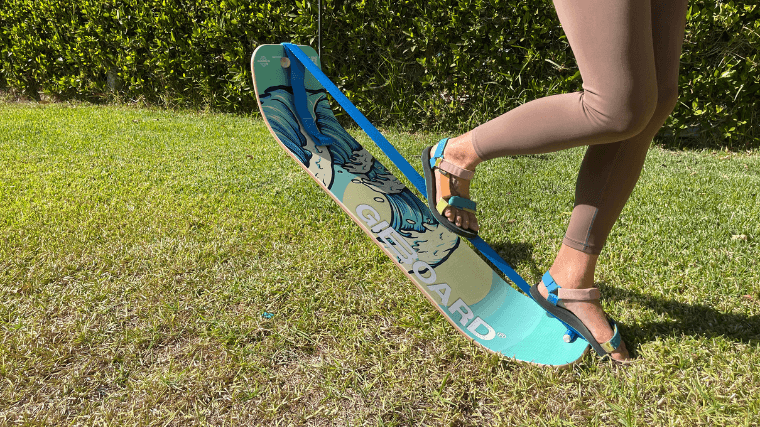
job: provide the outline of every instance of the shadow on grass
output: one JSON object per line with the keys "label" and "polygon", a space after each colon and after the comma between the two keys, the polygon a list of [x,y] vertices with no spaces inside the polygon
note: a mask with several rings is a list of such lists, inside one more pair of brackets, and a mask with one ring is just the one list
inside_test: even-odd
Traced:
{"label": "shadow on grass", "polygon": [[624,301],[631,305],[638,305],[649,309],[656,313],[667,316],[671,320],[663,321],[648,321],[627,326],[621,324],[621,333],[629,337],[629,350],[633,350],[642,343],[652,341],[658,337],[667,336],[688,335],[701,338],[713,338],[720,337],[740,343],[756,345],[760,343],[760,315],[750,316],[733,313],[724,313],[706,305],[685,303],[675,299],[671,299],[642,294],[631,290],[613,287],[605,283],[597,284],[608,298]]}

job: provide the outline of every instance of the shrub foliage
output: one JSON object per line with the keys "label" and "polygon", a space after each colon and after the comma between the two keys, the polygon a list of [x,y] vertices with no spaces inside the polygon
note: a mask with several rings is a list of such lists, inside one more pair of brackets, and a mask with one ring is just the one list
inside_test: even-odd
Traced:
{"label": "shrub foliage", "polygon": [[[260,44],[290,41],[316,46],[318,2],[309,0],[216,1],[168,0],[0,0],[0,86],[28,93],[94,99],[142,99],[151,103],[245,113],[256,108],[248,65],[251,53]],[[581,81],[572,53],[550,3],[543,1],[494,0],[435,0],[363,1],[323,0],[322,29],[323,65],[329,75],[373,122],[386,126],[454,130],[468,129],[520,104],[542,96],[581,89]],[[728,1],[692,0],[688,14],[688,24],[681,69],[681,104],[666,125],[666,134],[698,133],[701,141],[736,149],[760,147],[757,130],[760,93],[760,5]]]}

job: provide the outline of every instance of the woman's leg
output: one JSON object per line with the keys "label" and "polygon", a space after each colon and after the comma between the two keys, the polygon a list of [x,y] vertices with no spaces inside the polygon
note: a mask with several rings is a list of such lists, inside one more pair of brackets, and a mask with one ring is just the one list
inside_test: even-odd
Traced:
{"label": "woman's leg", "polygon": [[594,254],[600,253],[612,228],[638,180],[651,141],[665,122],[677,103],[679,63],[684,34],[687,0],[652,0],[651,16],[657,87],[656,107],[653,115],[642,132],[625,140],[608,144],[593,145],[588,148],[581,166],[576,185],[575,206],[565,238],[563,243],[577,250]]}
{"label": "woman's leg", "polygon": [[[472,169],[481,161],[503,156],[552,152],[577,146],[607,143],[624,140],[641,132],[649,122],[657,101],[657,87],[652,38],[650,0],[619,0],[612,2],[589,0],[555,0],[555,7],[577,61],[583,81],[584,91],[545,97],[522,105],[478,127],[471,132],[450,141],[445,154],[448,160],[467,169]],[[474,215],[450,207],[445,214],[465,224],[477,223]],[[454,185],[451,191],[467,191],[470,182],[464,181]]]}
{"label": "woman's leg", "polygon": [[[466,134],[452,140],[446,153],[448,160],[472,170],[480,161],[502,155],[547,152],[586,144],[590,145],[581,167],[576,188],[576,203],[564,242],[550,271],[557,282],[568,289],[593,287],[596,261],[609,233],[637,181],[650,143],[676,104],[679,60],[684,32],[687,0],[633,0],[611,4],[589,0],[555,0],[555,6],[578,62],[584,84],[584,92],[544,98],[524,105]],[[599,303],[569,302],[566,307],[581,318],[600,343],[613,336]],[[627,358],[624,344],[612,357],[619,359]],[[546,288],[540,285],[541,292],[546,297]],[[448,212],[456,218],[461,212]]]}
{"label": "woman's leg", "polygon": [[[609,144],[589,146],[583,161],[577,181],[575,206],[564,242],[550,271],[557,282],[569,288],[587,288],[593,286],[596,261],[609,233],[630,195],[637,181],[644,163],[645,157],[652,140],[677,103],[679,61],[684,34],[687,0],[652,0],[652,25],[658,94],[658,103],[654,114],[646,128],[639,134],[624,141]],[[598,302],[567,302],[566,307],[580,318],[600,343],[610,339],[613,333]],[[623,345],[611,356],[616,359],[624,359],[628,357],[627,351]],[[539,286],[543,296],[547,294],[545,287]]]}

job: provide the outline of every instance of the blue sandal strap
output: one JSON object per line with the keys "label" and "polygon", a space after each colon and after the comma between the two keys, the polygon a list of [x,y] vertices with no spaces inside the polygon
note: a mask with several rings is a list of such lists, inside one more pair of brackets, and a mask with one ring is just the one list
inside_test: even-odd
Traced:
{"label": "blue sandal strap", "polygon": [[472,213],[476,213],[476,202],[466,198],[458,196],[451,196],[447,201],[449,205]]}
{"label": "blue sandal strap", "polygon": [[443,154],[446,146],[448,142],[449,138],[444,138],[439,141],[434,152],[432,154],[430,158],[430,167],[432,168],[437,166],[437,161],[443,158]]}
{"label": "blue sandal strap", "polygon": [[542,276],[542,281],[546,288],[547,288],[548,292],[547,300],[551,303],[556,306],[560,300],[557,294],[557,292],[560,287],[556,282],[548,271]]}
{"label": "blue sandal strap", "polygon": [[622,340],[616,322],[610,319],[610,324],[613,328],[613,337],[606,342],[599,344],[607,353],[611,353],[615,351],[620,345]]}
{"label": "blue sandal strap", "polygon": [[446,199],[440,199],[436,206],[436,210],[442,215],[446,208],[450,206],[475,214],[476,212],[475,207],[476,203],[468,199],[457,196],[453,196]]}

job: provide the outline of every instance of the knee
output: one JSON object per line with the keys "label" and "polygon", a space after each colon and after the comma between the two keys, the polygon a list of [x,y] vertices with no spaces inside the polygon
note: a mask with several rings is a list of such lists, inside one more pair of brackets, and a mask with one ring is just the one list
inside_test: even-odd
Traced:
{"label": "knee", "polygon": [[618,94],[605,100],[597,99],[590,100],[585,104],[586,109],[595,119],[601,128],[601,132],[618,141],[631,138],[643,132],[655,122],[658,129],[662,126],[677,104],[678,98],[678,87],[677,82],[673,84],[648,85],[644,87]]}
{"label": "knee", "polygon": [[664,122],[674,109],[678,102],[679,92],[677,83],[672,85],[664,85],[658,88],[658,96],[657,107],[654,114],[654,120],[661,120]]}
{"label": "knee", "polygon": [[650,122],[659,106],[659,91],[656,85],[652,84],[642,88],[632,88],[624,92],[604,97],[595,97],[584,100],[584,106],[587,112],[597,123],[602,133],[615,140],[624,140],[641,133]]}
{"label": "knee", "polygon": [[625,96],[618,98],[617,107],[608,122],[608,129],[620,140],[626,139],[634,136],[644,131],[654,116],[659,104],[659,92],[655,87],[651,90],[644,90]]}
{"label": "knee", "polygon": [[641,105],[639,109],[629,111],[625,119],[620,120],[617,129],[619,140],[629,139],[644,132],[651,132],[655,133],[661,128],[676,106],[678,101],[678,89],[677,85],[673,86],[659,86],[656,95],[649,99],[650,102]]}
{"label": "knee", "polygon": [[658,130],[663,125],[674,109],[678,101],[678,85],[660,85],[654,95],[650,95],[646,100],[641,100],[620,119],[616,131],[625,138],[633,137],[644,131],[655,124]]}

